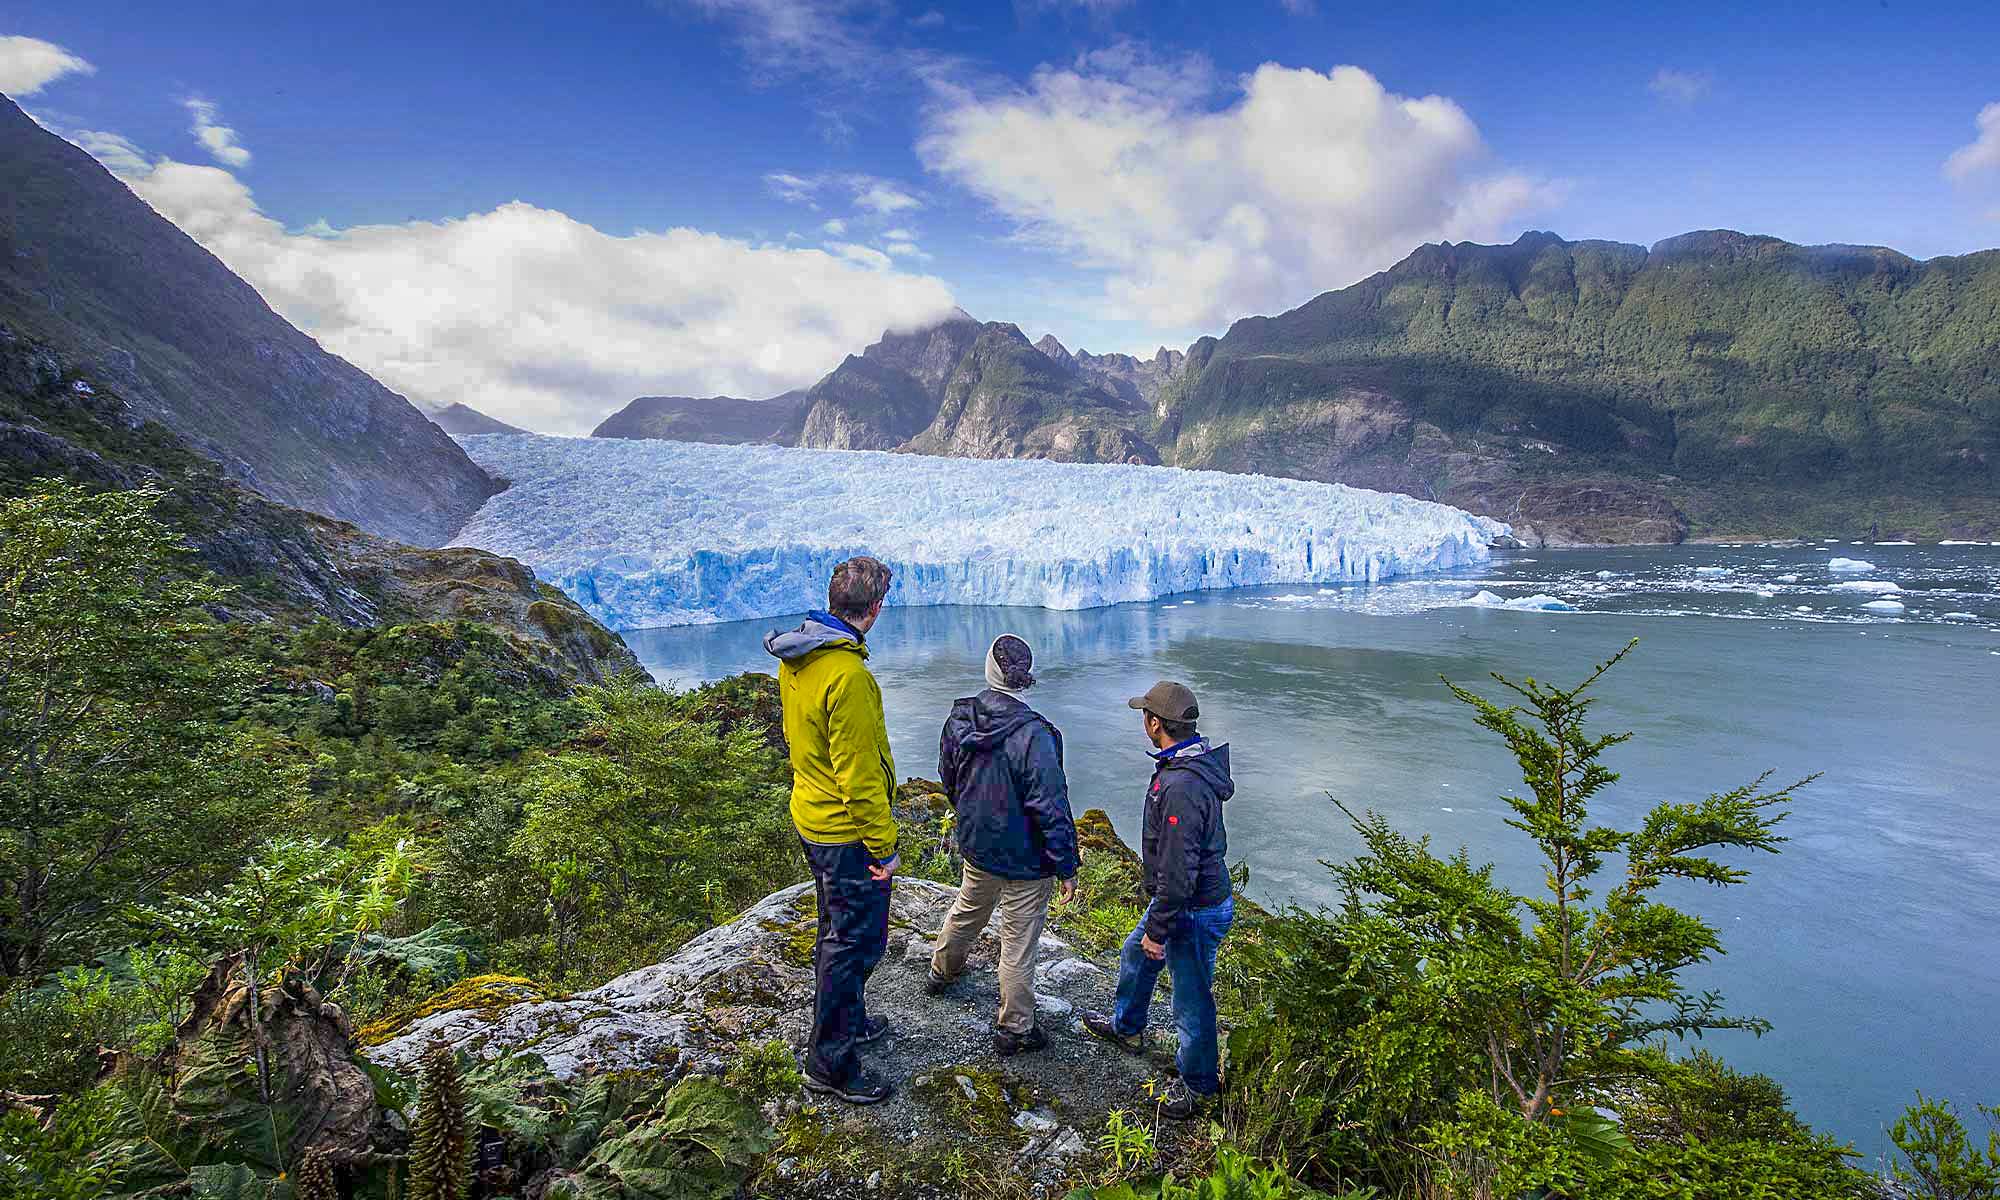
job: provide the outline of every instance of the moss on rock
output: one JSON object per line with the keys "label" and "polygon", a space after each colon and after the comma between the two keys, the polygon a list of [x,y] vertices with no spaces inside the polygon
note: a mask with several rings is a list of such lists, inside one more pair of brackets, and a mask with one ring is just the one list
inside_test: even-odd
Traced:
{"label": "moss on rock", "polygon": [[369,1047],[382,1045],[398,1036],[418,1021],[437,1014],[464,1010],[476,1012],[489,1020],[494,1019],[505,1009],[515,1004],[554,999],[556,992],[526,977],[488,974],[466,978],[428,997],[356,1030],[355,1040],[358,1045]]}

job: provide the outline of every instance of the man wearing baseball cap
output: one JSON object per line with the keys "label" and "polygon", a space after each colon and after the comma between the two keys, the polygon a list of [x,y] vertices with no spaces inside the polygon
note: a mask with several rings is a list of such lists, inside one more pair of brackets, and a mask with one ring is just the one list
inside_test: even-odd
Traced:
{"label": "man wearing baseball cap", "polygon": [[1156,982],[1163,966],[1172,973],[1172,1009],[1179,1034],[1178,1079],[1169,1087],[1160,1111],[1179,1120],[1194,1116],[1219,1090],[1219,1050],[1212,982],[1218,949],[1233,920],[1233,895],[1225,858],[1227,842],[1221,806],[1234,794],[1227,745],[1212,745],[1198,731],[1199,707],[1194,693],[1182,684],[1162,680],[1127,704],[1141,713],[1155,764],[1145,803],[1142,843],[1143,882],[1150,901],[1145,915],[1123,944],[1115,1006],[1111,1013],[1087,1012],[1082,1021],[1089,1032],[1135,1054],[1143,1051],[1144,1030]]}

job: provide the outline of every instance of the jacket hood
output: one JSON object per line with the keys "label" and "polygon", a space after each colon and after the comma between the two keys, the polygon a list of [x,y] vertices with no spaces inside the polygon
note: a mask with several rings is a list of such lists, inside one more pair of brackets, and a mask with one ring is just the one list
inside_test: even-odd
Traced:
{"label": "jacket hood", "polygon": [[867,652],[865,644],[851,628],[827,614],[815,613],[808,616],[798,629],[788,632],[770,631],[762,642],[767,652],[781,660],[796,662],[819,650],[831,647],[851,648],[866,658]]}
{"label": "jacket hood", "polygon": [[946,733],[959,745],[968,749],[989,750],[997,747],[1022,726],[1042,719],[1038,713],[1025,703],[991,689],[987,689],[974,696],[957,700],[947,723]]}
{"label": "jacket hood", "polygon": [[1234,794],[1234,784],[1230,774],[1230,757],[1228,744],[1212,745],[1203,738],[1159,760],[1161,770],[1181,770],[1196,773],[1212,788],[1220,801],[1228,801]]}

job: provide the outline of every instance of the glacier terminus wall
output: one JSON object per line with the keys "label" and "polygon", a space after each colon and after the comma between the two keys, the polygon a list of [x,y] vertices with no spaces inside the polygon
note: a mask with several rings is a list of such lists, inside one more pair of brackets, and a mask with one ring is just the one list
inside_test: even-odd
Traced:
{"label": "glacier terminus wall", "polygon": [[613,628],[632,629],[775,616],[822,605],[830,567],[852,554],[873,554],[895,568],[892,605],[975,604],[1087,608],[1188,591],[1265,584],[1365,581],[1480,562],[1506,525],[1439,504],[1338,485],[1161,467],[956,459],[884,453],[495,434],[460,439],[478,465],[512,485],[483,505],[454,541],[519,558]]}

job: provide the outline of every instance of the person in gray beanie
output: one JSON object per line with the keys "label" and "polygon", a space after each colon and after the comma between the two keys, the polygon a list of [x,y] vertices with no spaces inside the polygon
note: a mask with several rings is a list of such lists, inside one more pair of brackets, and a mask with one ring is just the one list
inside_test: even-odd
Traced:
{"label": "person in gray beanie", "polygon": [[939,771],[955,812],[957,838],[963,861],[961,887],[935,943],[927,989],[935,996],[950,987],[962,973],[968,953],[997,908],[1000,917],[999,1010],[994,1033],[995,1051],[1003,1057],[1047,1047],[1047,1036],[1035,1022],[1033,967],[1051,896],[1059,884],[1066,900],[1074,895],[1079,856],[1063,766],[1062,738],[1055,726],[1022,699],[1034,684],[1032,652],[1023,639],[1005,634],[992,642],[985,664],[986,690],[955,702],[941,734]]}

